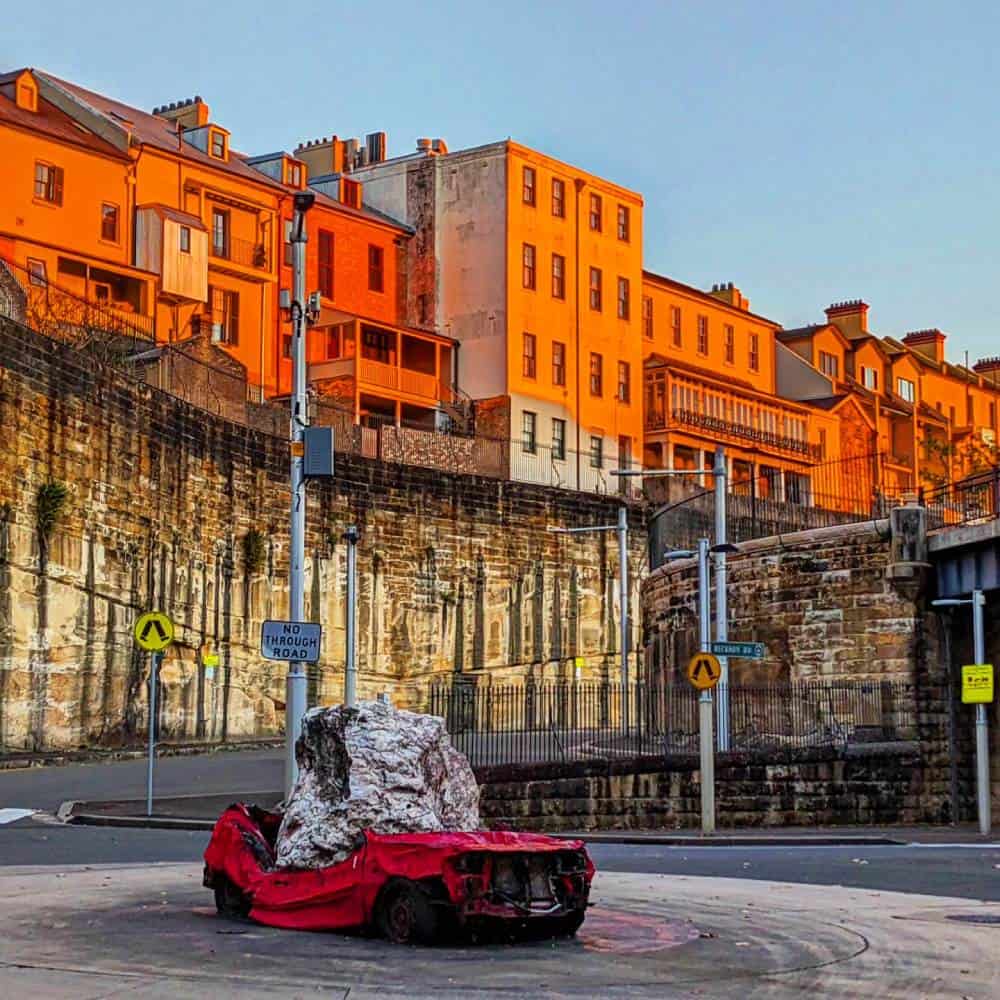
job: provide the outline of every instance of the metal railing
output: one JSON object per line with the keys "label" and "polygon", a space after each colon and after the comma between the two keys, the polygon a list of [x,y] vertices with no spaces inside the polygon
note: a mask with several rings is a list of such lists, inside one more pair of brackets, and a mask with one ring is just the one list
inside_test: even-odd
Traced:
{"label": "metal railing", "polygon": [[935,529],[990,521],[1000,517],[1000,465],[938,488],[921,494],[921,500],[927,511],[928,529]]}
{"label": "metal railing", "polygon": [[[643,683],[629,685],[595,682],[558,682],[476,685],[474,676],[466,675],[429,687],[426,710],[445,719],[452,742],[474,766],[618,759],[638,755],[697,755],[699,747],[698,694],[687,682],[674,685]],[[903,681],[811,681],[729,688],[731,751],[758,752],[778,757],[791,751],[813,748],[837,748],[917,739],[914,686]]]}
{"label": "metal railing", "polygon": [[234,237],[228,237],[222,242],[210,241],[210,248],[211,256],[233,262],[245,267],[250,267],[270,271],[268,247],[265,243],[250,241]]}

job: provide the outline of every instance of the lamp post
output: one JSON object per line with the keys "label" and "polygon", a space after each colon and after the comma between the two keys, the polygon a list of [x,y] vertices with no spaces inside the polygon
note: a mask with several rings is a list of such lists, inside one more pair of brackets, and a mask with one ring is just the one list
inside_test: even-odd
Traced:
{"label": "lamp post", "polygon": [[[988,725],[985,704],[976,704],[975,724],[977,807],[979,830],[982,835],[989,835],[991,828],[991,812],[988,734]],[[976,664],[981,665],[985,663],[985,632],[984,617],[985,595],[982,590],[977,589],[973,591],[971,599],[940,599],[932,601],[932,606],[939,608],[946,608],[972,605],[973,619],[974,657]]]}
{"label": "lamp post", "polygon": [[601,525],[573,528],[547,527],[547,532],[555,534],[582,534],[608,532],[616,532],[619,551],[619,618],[621,655],[622,716],[623,728],[626,734],[629,732],[629,719],[628,696],[630,626],[628,580],[628,515],[627,508],[624,504],[619,507],[617,523],[613,525]]}

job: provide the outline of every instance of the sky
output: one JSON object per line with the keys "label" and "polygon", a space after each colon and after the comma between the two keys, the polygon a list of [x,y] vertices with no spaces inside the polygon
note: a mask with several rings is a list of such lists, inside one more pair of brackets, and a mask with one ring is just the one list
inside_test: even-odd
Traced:
{"label": "sky", "polygon": [[702,288],[732,280],[750,298],[752,309],[789,327],[820,321],[829,302],[863,297],[874,333],[894,335],[934,326],[948,333],[947,355],[954,362],[1000,354],[997,306],[1000,141],[996,105],[1000,5],[984,2],[724,2],[466,2],[373,0],[279,3],[176,0],[168,5],[132,0],[49,0],[6,19],[0,38],[0,71],[26,65],[42,68],[143,109],[200,94],[241,151],[261,154],[334,132],[343,138],[385,129],[391,156],[410,152],[417,136],[443,137],[452,150],[509,137],[643,194],[646,267]]}

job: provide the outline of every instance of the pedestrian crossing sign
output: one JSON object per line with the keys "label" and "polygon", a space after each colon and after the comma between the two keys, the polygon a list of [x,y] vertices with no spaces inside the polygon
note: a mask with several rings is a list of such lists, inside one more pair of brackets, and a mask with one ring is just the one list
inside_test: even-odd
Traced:
{"label": "pedestrian crossing sign", "polygon": [[705,652],[699,652],[692,657],[688,664],[687,671],[687,677],[690,683],[698,690],[710,690],[718,684],[722,673],[720,662],[713,654]]}
{"label": "pedestrian crossing sign", "polygon": [[149,652],[160,652],[174,640],[174,625],[170,618],[164,613],[157,611],[152,611],[141,615],[134,625],[134,635],[137,645],[142,649]]}

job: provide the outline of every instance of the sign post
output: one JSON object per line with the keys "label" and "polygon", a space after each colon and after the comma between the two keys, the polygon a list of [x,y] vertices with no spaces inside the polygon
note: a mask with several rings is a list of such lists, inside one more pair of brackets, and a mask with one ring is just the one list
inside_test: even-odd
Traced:
{"label": "sign post", "polygon": [[709,542],[706,537],[698,540],[699,639],[701,652],[693,657],[688,669],[688,677],[699,691],[700,777],[702,834],[708,836],[715,832],[715,777],[714,773],[715,751],[713,701],[712,690],[721,677],[721,664],[708,652],[710,641],[711,600],[709,572]]}
{"label": "sign post", "polygon": [[152,816],[153,783],[156,737],[158,677],[164,649],[174,641],[174,626],[172,620],[162,612],[152,611],[141,615],[134,625],[134,639],[141,650],[151,653],[149,681],[148,708],[148,752],[147,777],[146,816]]}

